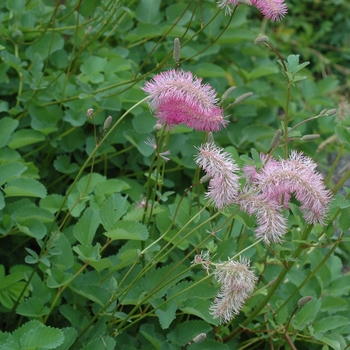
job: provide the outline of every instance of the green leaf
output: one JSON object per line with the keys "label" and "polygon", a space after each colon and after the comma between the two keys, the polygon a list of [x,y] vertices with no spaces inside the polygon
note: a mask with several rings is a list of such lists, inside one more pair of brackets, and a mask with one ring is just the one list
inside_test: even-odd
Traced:
{"label": "green leaf", "polygon": [[320,320],[314,323],[313,328],[314,326],[314,332],[317,333],[322,333],[348,325],[349,325],[350,321],[348,318],[341,316],[332,316],[330,317],[322,318],[322,320]]}
{"label": "green leaf", "polygon": [[330,313],[335,313],[339,311],[344,311],[347,309],[348,305],[347,301],[344,299],[337,297],[329,296],[325,296],[322,300],[321,311],[327,312]]}
{"label": "green leaf", "polygon": [[63,343],[64,339],[63,333],[60,329],[56,329],[48,326],[43,325],[41,322],[34,320],[28,322],[13,332],[13,336],[17,343],[21,345],[21,349],[35,349],[39,348],[48,349],[54,349]]}
{"label": "green leaf", "polygon": [[31,237],[37,238],[38,239],[42,239],[46,234],[47,233],[47,229],[45,225],[40,221],[34,218],[30,218],[16,223],[17,228],[22,232]]}
{"label": "green leaf", "polygon": [[71,157],[70,157],[66,155],[62,155],[57,157],[53,164],[55,169],[60,172],[66,174],[70,174],[78,171],[80,167],[75,163],[71,163]]}
{"label": "green leaf", "polygon": [[194,297],[186,300],[185,300],[180,308],[184,313],[186,313],[197,316],[207,322],[211,324],[218,325],[219,323],[219,319],[214,320],[212,316],[210,315],[209,310],[211,303],[209,300],[205,300],[198,298]]}
{"label": "green leaf", "polygon": [[106,336],[99,336],[99,337],[93,340],[86,345],[80,348],[82,350],[94,350],[98,349],[109,350],[115,350],[116,348],[116,342],[113,338]]}
{"label": "green leaf", "polygon": [[[51,194],[40,200],[40,207],[54,214],[55,213],[60,209],[65,197],[61,195],[57,194]],[[64,206],[63,209],[66,209],[66,206]]]}
{"label": "green leaf", "polygon": [[100,217],[98,212],[91,209],[92,208],[87,208],[84,212],[82,216],[77,223],[74,228],[74,235],[77,240],[83,245],[90,246],[95,235],[98,227],[100,223]]}
{"label": "green leaf", "polygon": [[177,304],[175,299],[169,301],[160,307],[157,307],[163,303],[164,303],[164,299],[160,298],[159,298],[151,300],[151,305],[155,308],[155,312],[159,319],[159,322],[163,330],[164,329],[168,329],[172,321],[176,318],[176,314]]}
{"label": "green leaf", "polygon": [[51,310],[46,306],[44,306],[44,301],[40,298],[34,297],[30,297],[23,302],[19,305],[16,311],[19,314],[23,316],[32,317],[41,317],[48,314]]}
{"label": "green leaf", "polygon": [[47,193],[46,188],[38,181],[34,179],[28,178],[16,178],[9,181],[5,187],[4,190],[6,197],[20,196],[35,197],[44,198]]}
{"label": "green leaf", "polygon": [[0,119],[0,131],[1,129],[0,138],[0,148],[6,146],[13,132],[17,127],[19,123],[18,120],[10,118],[11,117],[4,117]]}
{"label": "green leaf", "polygon": [[345,142],[346,144],[350,145],[350,128],[342,125],[337,125],[335,129],[335,131],[337,135],[341,142]]}
{"label": "green leaf", "polygon": [[130,187],[127,183],[121,180],[117,179],[109,179],[105,181],[97,184],[94,192],[95,192],[96,196],[104,196],[108,197],[113,194],[116,193],[129,189]]}
{"label": "green leaf", "polygon": [[116,228],[116,225],[120,219],[127,211],[128,206],[127,197],[116,193],[109,197],[101,208],[100,213],[101,218],[101,222],[103,226],[106,231],[110,231]]}
{"label": "green leaf", "polygon": [[152,349],[159,350],[161,349],[162,344],[164,341],[163,337],[160,336],[154,329],[154,325],[152,324],[146,324],[148,323],[144,324],[140,327],[140,332],[152,345]]}
{"label": "green leaf", "polygon": [[167,338],[173,343],[177,345],[184,346],[193,339],[196,335],[203,333],[208,333],[212,331],[212,327],[207,322],[200,320],[190,321],[186,321],[177,324],[175,329],[169,333],[168,332]]}
{"label": "green leaf", "polygon": [[52,31],[53,32],[43,34],[40,38],[40,40],[36,40],[30,45],[28,47],[26,51],[26,55],[29,59],[33,61],[35,59],[35,55],[40,55],[41,60],[46,58],[46,57],[63,48],[64,44],[63,37],[56,32]]}
{"label": "green leaf", "polygon": [[15,149],[19,148],[33,144],[44,141],[45,140],[45,136],[40,132],[35,130],[29,129],[22,129],[17,131],[12,134],[9,142],[8,143],[8,147]]}
{"label": "green leaf", "polygon": [[193,67],[192,70],[196,75],[204,78],[215,77],[225,77],[226,73],[224,69],[220,66],[212,63],[201,63],[200,65],[196,66]]}
{"label": "green leaf", "polygon": [[137,20],[141,22],[154,24],[159,23],[161,17],[160,16],[159,10],[161,1],[159,0],[140,0],[137,8],[135,12],[135,16]]}
{"label": "green leaf", "polygon": [[301,330],[305,328],[310,323],[314,320],[319,310],[321,305],[321,301],[317,299],[314,299],[305,305],[297,312],[292,321],[293,325],[296,329]]}
{"label": "green leaf", "polygon": [[6,183],[10,179],[14,177],[17,177],[23,173],[27,168],[24,164],[15,162],[12,163],[0,164],[0,186],[1,186]]}
{"label": "green leaf", "polygon": [[94,246],[90,246],[78,245],[73,247],[73,249],[79,256],[84,261],[98,261],[101,259],[100,250],[101,245],[98,243]]}
{"label": "green leaf", "polygon": [[114,240],[124,239],[129,240],[139,240],[144,241],[148,238],[149,234],[146,226],[142,225],[143,224],[136,222],[124,221],[120,221],[115,224],[113,229],[104,233],[104,235]]}

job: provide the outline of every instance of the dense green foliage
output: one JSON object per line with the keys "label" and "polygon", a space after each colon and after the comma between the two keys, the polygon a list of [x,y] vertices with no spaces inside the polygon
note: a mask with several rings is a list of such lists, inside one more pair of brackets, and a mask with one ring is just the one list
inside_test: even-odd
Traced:
{"label": "dense green foliage", "polygon": [[[160,0],[123,1],[113,0],[7,0],[0,3],[0,224],[0,313],[3,327],[0,333],[0,350],[15,349],[233,349],[344,349],[350,341],[349,297],[350,285],[349,263],[350,191],[344,184],[350,175],[348,164],[342,169],[343,159],[348,159],[350,140],[349,67],[350,5],[347,0],[288,0],[289,13],[282,22],[271,22],[261,16],[255,7],[240,5],[231,17],[210,0],[169,2]],[[202,175],[194,160],[198,147],[207,140],[207,135],[184,126],[154,132],[155,119],[145,100],[144,83],[157,73],[174,68],[173,47],[175,38],[181,38],[180,68],[194,73],[215,88],[220,97],[231,86],[237,87],[223,103],[230,122],[226,129],[214,134],[215,142],[230,153],[241,168],[260,152],[267,153],[276,130],[301,124],[290,136],[288,147],[311,156],[325,176],[327,186],[335,192],[326,225],[306,225],[295,199],[288,212],[289,229],[282,244],[255,243],[256,219],[233,206],[219,212],[208,204],[204,196],[207,186],[197,184]],[[241,255],[251,260],[251,268],[259,278],[256,288],[238,316],[225,326],[211,316],[209,308],[219,289],[212,275],[190,262],[202,251],[210,251],[212,260],[217,262]],[[279,57],[267,45],[254,45],[259,33],[264,33],[288,65],[288,72],[283,71]],[[145,142],[149,136],[156,137],[163,151],[170,150],[170,161],[166,162]],[[339,109],[336,116],[311,118],[333,108]],[[206,333],[206,340],[200,344],[189,344],[199,333]],[[286,146],[275,149],[274,156],[285,157]],[[300,138],[311,133],[321,137],[308,142]],[[104,122],[110,114],[113,119],[111,127],[105,131]],[[303,306],[298,306],[298,301],[307,295],[313,298]],[[238,103],[239,96],[252,92],[251,96]],[[89,108],[94,108],[93,118],[86,117]]]}

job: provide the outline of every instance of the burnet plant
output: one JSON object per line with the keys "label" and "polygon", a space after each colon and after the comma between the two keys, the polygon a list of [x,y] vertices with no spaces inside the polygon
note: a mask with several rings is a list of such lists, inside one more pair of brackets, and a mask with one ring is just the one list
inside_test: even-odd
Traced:
{"label": "burnet plant", "polygon": [[[139,100],[135,103],[124,96],[126,112],[102,119],[96,110],[106,97],[101,87],[94,107],[87,107],[85,113],[93,135],[85,144],[87,157],[81,159],[77,169],[64,158],[57,157],[54,166],[64,172],[67,190],[56,194],[52,187],[48,196],[44,184],[35,180],[24,161],[10,160],[11,151],[28,145],[13,146],[18,142],[15,135],[3,143],[2,163],[3,177],[2,231],[5,238],[15,235],[28,237],[27,256],[4,275],[1,293],[2,312],[6,323],[0,337],[4,349],[49,348],[53,349],[140,348],[172,349],[201,348],[219,349],[264,347],[271,343],[277,348],[317,348],[321,346],[342,349],[348,340],[347,293],[339,259],[333,255],[343,241],[348,228],[348,195],[336,195],[348,176],[348,171],[332,189],[328,189],[324,179],[312,158],[293,148],[293,140],[314,141],[315,135],[301,134],[298,129],[322,118],[332,118],[337,110],[323,107],[317,115],[293,124],[289,114],[293,86],[305,78],[298,74],[308,63],[300,63],[297,54],[284,59],[264,34],[254,42],[275,53],[284,77],[286,94],[283,116],[268,149],[254,149],[241,156],[220,144],[220,133],[232,124],[230,109],[252,96],[250,92],[237,96],[233,103],[229,102],[233,87],[219,96],[215,88],[191,71],[182,67],[187,58],[182,55],[184,39],[175,38],[172,52],[165,62],[172,56],[176,63],[141,75],[142,64],[128,75],[130,87],[138,81]],[[239,8],[246,6],[257,8],[266,20],[279,21],[287,14],[287,6],[283,0],[259,1],[219,1],[216,16],[223,11],[232,21]],[[125,126],[126,120],[147,115],[154,132],[137,136]],[[174,154],[176,136],[183,133],[203,136],[191,138],[191,160]],[[172,186],[170,162],[177,164],[175,171],[191,174],[191,185],[184,188]],[[122,166],[116,160],[110,165],[128,168],[117,177],[98,164],[110,161],[110,155],[130,155]],[[88,81],[79,80],[81,101],[92,93],[87,82],[99,82],[100,76],[92,76]],[[130,147],[115,152],[111,138],[124,136]],[[350,142],[347,129],[339,126],[337,134],[344,144]],[[4,117],[2,124],[15,130],[17,125]],[[138,159],[140,153],[147,159],[133,167],[128,164]],[[119,11],[119,4],[110,2],[105,9]],[[64,120],[72,122],[76,117],[66,110]],[[121,81],[115,94],[126,92]],[[63,81],[59,82],[73,90],[70,80]],[[334,232],[333,223],[339,222],[340,232]],[[57,138],[50,140],[53,148],[61,141]],[[38,121],[32,117],[32,127],[38,128]],[[31,98],[19,95],[30,106]],[[42,199],[38,204],[25,197]],[[60,151],[70,149],[68,144],[62,145]],[[48,93],[40,103],[51,99]],[[153,48],[144,63],[154,54]],[[74,131],[64,130],[60,136]],[[124,128],[123,135],[115,132]],[[163,190],[170,187],[177,191]],[[199,31],[205,31],[206,23]]]}

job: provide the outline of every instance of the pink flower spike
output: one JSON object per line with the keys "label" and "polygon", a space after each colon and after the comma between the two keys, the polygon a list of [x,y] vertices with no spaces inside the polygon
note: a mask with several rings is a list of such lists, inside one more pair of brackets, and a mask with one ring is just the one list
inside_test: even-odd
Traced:
{"label": "pink flower spike", "polygon": [[171,70],[160,73],[154,76],[152,80],[146,83],[143,90],[150,95],[149,104],[150,108],[156,112],[156,116],[161,124],[166,124],[170,127],[180,124],[184,124],[197,130],[202,131],[217,131],[226,126],[227,122],[224,118],[222,109],[217,106],[218,100],[215,90],[208,84],[202,84],[202,79],[196,77],[190,72],[186,72],[182,70]]}
{"label": "pink flower spike", "polygon": [[209,187],[206,193],[206,197],[213,201],[217,209],[220,209],[233,203],[237,195],[240,184],[239,183],[239,176],[235,173],[238,171],[238,167],[229,153],[223,151],[223,149],[218,147],[213,143],[208,142],[198,148],[199,152],[195,159],[196,164],[202,168],[210,178]]}
{"label": "pink flower spike", "polygon": [[264,16],[272,21],[279,21],[286,15],[287,11],[288,11],[287,6],[284,2],[284,0],[251,0],[252,4],[253,5],[259,9],[260,11]]}

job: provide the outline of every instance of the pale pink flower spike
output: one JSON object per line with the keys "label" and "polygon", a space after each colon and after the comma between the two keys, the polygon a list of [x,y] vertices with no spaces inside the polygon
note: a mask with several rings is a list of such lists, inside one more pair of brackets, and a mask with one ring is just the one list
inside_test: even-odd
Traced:
{"label": "pale pink flower spike", "polygon": [[217,264],[214,276],[218,283],[221,284],[221,288],[209,310],[214,318],[220,318],[220,323],[228,323],[234,316],[238,314],[244,303],[247,300],[254,289],[257,279],[253,272],[249,269],[250,265],[249,260],[241,259],[240,261],[228,260],[230,261]]}
{"label": "pale pink flower spike", "polygon": [[196,164],[202,168],[210,178],[209,186],[205,196],[214,202],[216,208],[220,209],[234,202],[237,196],[240,184],[239,183],[239,177],[236,173],[239,168],[235,163],[231,155],[215,145],[214,143],[207,142],[198,148],[199,152],[195,159]]}

